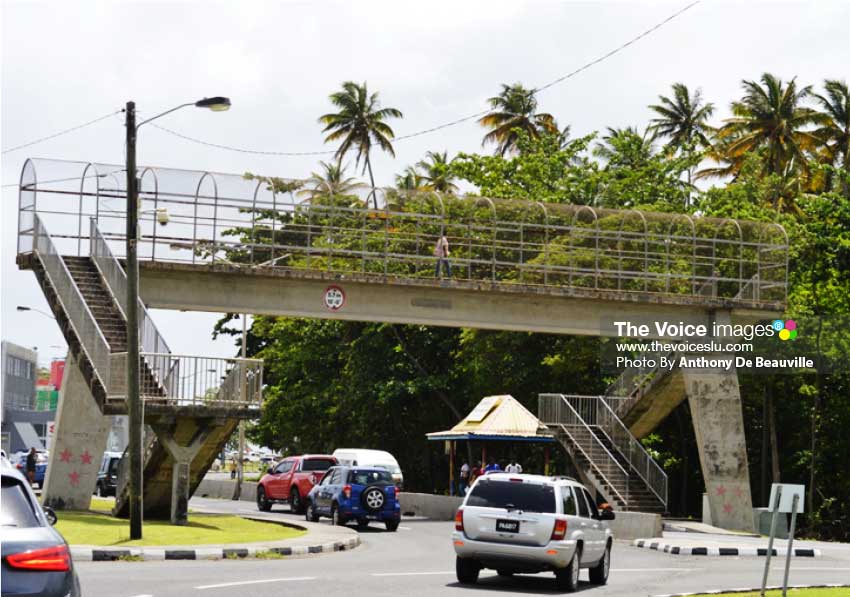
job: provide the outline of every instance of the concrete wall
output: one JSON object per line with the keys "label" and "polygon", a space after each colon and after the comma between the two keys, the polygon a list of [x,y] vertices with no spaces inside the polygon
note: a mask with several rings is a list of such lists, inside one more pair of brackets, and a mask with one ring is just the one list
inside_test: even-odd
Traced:
{"label": "concrete wall", "polygon": [[[212,479],[204,478],[195,491],[193,495],[199,497],[203,497],[219,499],[232,499],[235,489],[235,482],[228,479]],[[251,482],[243,481],[242,485],[241,500],[254,502],[256,499],[257,482]]]}
{"label": "concrete wall", "polygon": [[609,521],[609,526],[614,534],[615,539],[620,540],[631,540],[639,538],[650,538],[662,536],[662,521],[661,514],[633,512],[615,512],[616,517],[614,521]]}
{"label": "concrete wall", "polygon": [[413,515],[428,518],[434,520],[453,520],[456,511],[462,502],[462,498],[454,496],[435,495],[429,494],[401,492],[399,496],[401,507],[402,515]]}

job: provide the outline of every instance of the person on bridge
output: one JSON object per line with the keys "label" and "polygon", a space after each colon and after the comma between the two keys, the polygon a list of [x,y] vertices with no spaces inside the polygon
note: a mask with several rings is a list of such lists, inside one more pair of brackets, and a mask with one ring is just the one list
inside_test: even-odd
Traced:
{"label": "person on bridge", "polygon": [[450,254],[449,245],[447,238],[444,234],[441,234],[434,247],[434,256],[437,258],[435,274],[437,278],[441,277],[441,265],[444,266],[447,277],[451,278],[451,265],[449,259]]}

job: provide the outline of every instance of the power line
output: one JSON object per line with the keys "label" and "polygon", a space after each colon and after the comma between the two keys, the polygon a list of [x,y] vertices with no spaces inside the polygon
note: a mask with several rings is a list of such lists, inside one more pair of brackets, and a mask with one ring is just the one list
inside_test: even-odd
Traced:
{"label": "power line", "polygon": [[123,111],[121,109],[108,114],[82,124],[63,130],[51,135],[34,140],[30,142],[2,150],[2,154],[8,153],[43,142],[63,135],[86,127],[111,117]]}
{"label": "power line", "polygon": [[[534,93],[540,92],[559,84],[619,53],[640,40],[648,36],[701,2],[701,0],[695,0],[689,4],[609,52],[550,82],[532,89]],[[209,142],[186,135],[156,124],[151,123],[152,126],[172,135],[191,142],[215,148],[241,153],[259,155],[290,156],[311,156],[336,154],[333,150],[297,152],[269,151],[253,150]],[[394,138],[394,141],[400,141],[424,135],[457,125],[482,116],[488,113],[488,109],[432,127]]]}

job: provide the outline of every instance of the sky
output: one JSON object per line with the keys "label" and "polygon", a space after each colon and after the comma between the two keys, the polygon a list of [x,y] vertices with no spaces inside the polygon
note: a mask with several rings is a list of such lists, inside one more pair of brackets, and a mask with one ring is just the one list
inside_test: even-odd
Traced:
{"label": "sky", "polygon": [[[603,55],[685,7],[690,1],[557,2],[553,1],[364,1],[254,2],[186,1],[37,2],[3,0],[0,6],[1,33],[0,142],[4,150],[114,112],[133,99],[142,118],[203,96],[226,95],[234,104],[226,113],[188,109],[166,116],[158,123],[181,133],[215,143],[263,151],[292,152],[334,150],[324,143],[318,117],[332,109],[327,98],[345,80],[366,81],[385,105],[401,109],[405,118],[390,123],[398,136],[425,129],[481,111],[503,83],[521,82],[529,87],[541,86]],[[577,136],[615,126],[645,126],[651,117],[648,107],[676,81],[701,88],[705,99],[716,104],[716,121],[729,115],[728,103],[740,96],[741,79],[758,79],[764,71],[817,86],[826,78],[850,79],[849,3],[845,1],[777,2],[704,0],[669,23],[615,55],[539,95],[540,110],[552,113]],[[16,312],[18,304],[50,311],[33,274],[15,266],[18,197],[15,185],[26,157],[40,157],[121,164],[124,160],[122,115],[117,115],[81,130],[2,156],[2,204],[0,208],[0,281],[2,285],[1,338],[38,349],[42,363],[64,354],[65,343],[55,322],[36,312]],[[235,153],[191,143],[146,126],[138,140],[138,164],[235,173],[250,172],[293,178],[307,177],[323,156],[285,157]],[[392,185],[394,175],[430,151],[481,151],[482,130],[475,120],[395,143],[396,156],[374,155],[373,164],[377,185]],[[216,314],[155,311],[152,316],[175,353],[231,357],[237,352],[232,339],[210,339]]]}

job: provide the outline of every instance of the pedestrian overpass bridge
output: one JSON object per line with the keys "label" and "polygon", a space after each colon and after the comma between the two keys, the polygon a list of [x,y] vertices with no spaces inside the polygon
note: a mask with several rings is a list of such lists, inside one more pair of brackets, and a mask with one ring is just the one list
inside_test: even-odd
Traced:
{"label": "pedestrian overpass bridge", "polygon": [[[313,191],[294,180],[148,167],[140,169],[139,261],[142,307],[454,326],[614,337],[613,321],[654,319],[699,324],[719,320],[747,323],[783,312],[787,289],[788,240],[780,225],[674,214],[362,188],[344,197]],[[122,381],[121,366],[123,316],[126,174],[120,165],[30,159],[23,166],[19,199],[18,266],[35,271],[59,321],[100,413],[122,412]],[[235,360],[221,370],[230,388],[242,388],[226,400],[208,400],[222,389],[204,382],[208,401],[198,404],[197,390],[179,398],[165,380],[175,360],[147,312],[142,308],[142,378],[152,390],[143,397],[150,416],[169,417],[162,410],[193,403],[195,421],[203,409],[220,421],[256,416],[261,385],[245,399],[246,379],[261,379],[260,365]],[[735,404],[704,416],[722,426],[727,439],[714,438],[714,446],[744,442],[736,375],[730,395],[728,375],[718,374],[699,379],[702,395],[721,384]],[[742,484],[747,471],[713,448],[702,461],[707,485],[730,476]],[[449,240],[452,277],[436,277],[433,248],[442,235]],[[198,441],[200,426],[184,431],[186,442]],[[193,365],[183,378],[203,376],[202,366]],[[721,431],[701,425],[712,438]],[[718,502],[716,522],[725,515]],[[161,463],[169,452],[162,442]],[[168,213],[168,225],[157,223]]]}

